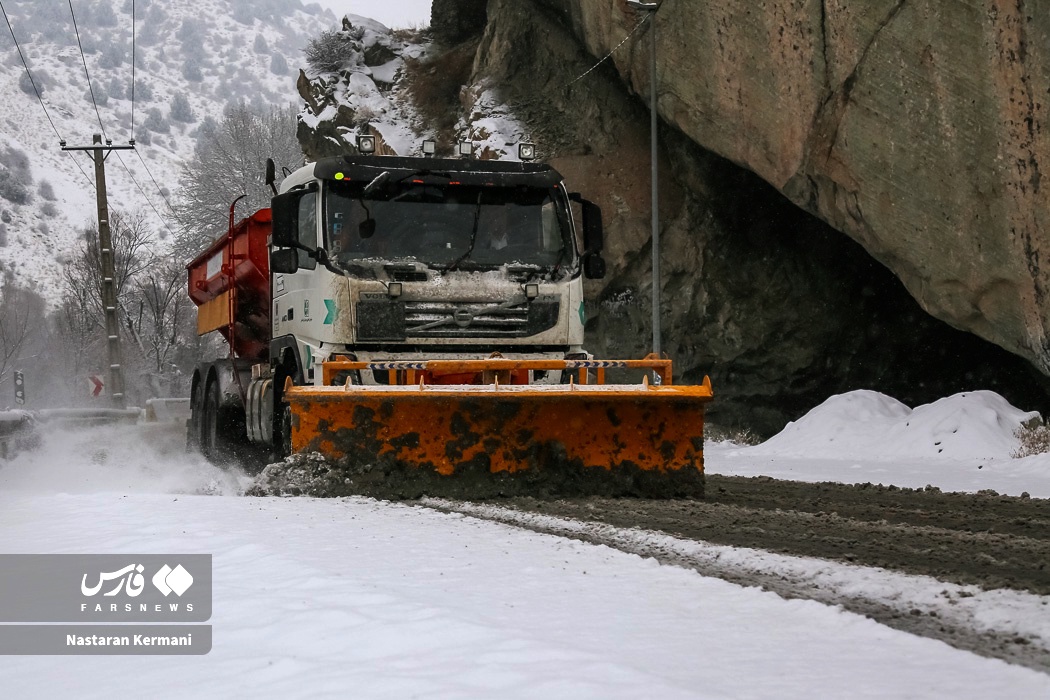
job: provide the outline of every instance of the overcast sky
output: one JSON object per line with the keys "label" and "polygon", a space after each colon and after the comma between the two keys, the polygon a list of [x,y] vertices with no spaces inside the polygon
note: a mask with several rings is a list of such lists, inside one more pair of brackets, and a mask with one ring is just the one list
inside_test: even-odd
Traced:
{"label": "overcast sky", "polygon": [[330,10],[338,17],[348,13],[372,18],[392,28],[430,25],[431,0],[304,0],[304,4],[316,3]]}

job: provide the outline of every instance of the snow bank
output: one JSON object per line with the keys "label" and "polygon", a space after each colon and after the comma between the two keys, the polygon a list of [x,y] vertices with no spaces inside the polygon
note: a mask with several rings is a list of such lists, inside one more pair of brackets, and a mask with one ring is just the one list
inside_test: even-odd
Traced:
{"label": "snow bank", "polygon": [[1020,443],[1014,434],[1018,427],[1039,414],[1017,409],[993,391],[964,392],[912,409],[892,398],[873,391],[856,391],[832,397],[767,441],[755,447],[743,447],[730,443],[716,443],[705,446],[705,466],[709,473],[731,476],[762,476],[811,482],[876,483],[912,488],[935,486],[945,491],[968,492],[991,490],[1006,494],[1050,498],[1050,453],[1022,459],[1011,458]]}
{"label": "snow bank", "polygon": [[1009,457],[1019,446],[1014,434],[1020,425],[1039,414],[1016,409],[994,391],[978,391],[961,393],[912,409],[892,398],[873,391],[855,391],[830,398],[763,444],[751,449],[752,454],[776,453],[780,455],[846,459],[867,458],[931,457],[992,459]]}

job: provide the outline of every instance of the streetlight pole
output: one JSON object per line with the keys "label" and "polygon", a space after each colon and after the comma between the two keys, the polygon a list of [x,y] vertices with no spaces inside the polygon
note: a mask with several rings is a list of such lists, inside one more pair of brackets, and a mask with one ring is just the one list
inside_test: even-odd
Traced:
{"label": "streetlight pole", "polygon": [[652,219],[651,223],[652,253],[652,352],[657,356],[661,356],[661,326],[660,303],[661,278],[660,263],[658,163],[658,129],[656,39],[655,12],[661,7],[661,2],[643,2],[639,0],[627,0],[627,5],[639,11],[648,12],[650,39],[650,88],[651,170],[651,201]]}

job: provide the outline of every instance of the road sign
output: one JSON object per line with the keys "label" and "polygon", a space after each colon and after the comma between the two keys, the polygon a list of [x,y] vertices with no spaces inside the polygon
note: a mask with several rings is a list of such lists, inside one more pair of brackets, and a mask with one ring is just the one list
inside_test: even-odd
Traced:
{"label": "road sign", "polygon": [[96,375],[89,375],[88,380],[89,384],[89,388],[93,397],[98,397],[101,395],[104,388],[104,383],[102,379]]}
{"label": "road sign", "polygon": [[25,403],[25,393],[24,376],[21,371],[14,371],[14,385],[15,399],[16,403],[21,405]]}

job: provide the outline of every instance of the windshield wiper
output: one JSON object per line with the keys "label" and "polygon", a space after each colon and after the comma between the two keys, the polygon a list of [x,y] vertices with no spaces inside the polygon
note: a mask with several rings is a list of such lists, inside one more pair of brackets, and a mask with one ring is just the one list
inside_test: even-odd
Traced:
{"label": "windshield wiper", "polygon": [[361,195],[362,199],[365,196],[370,194],[388,181],[390,177],[389,171],[384,171],[368,183],[363,189]]}
{"label": "windshield wiper", "polygon": [[480,192],[479,193],[471,233],[469,245],[465,253],[459,257],[444,269],[448,272],[453,271],[471,255],[476,243],[479,226],[481,210],[481,202],[482,196]]}

